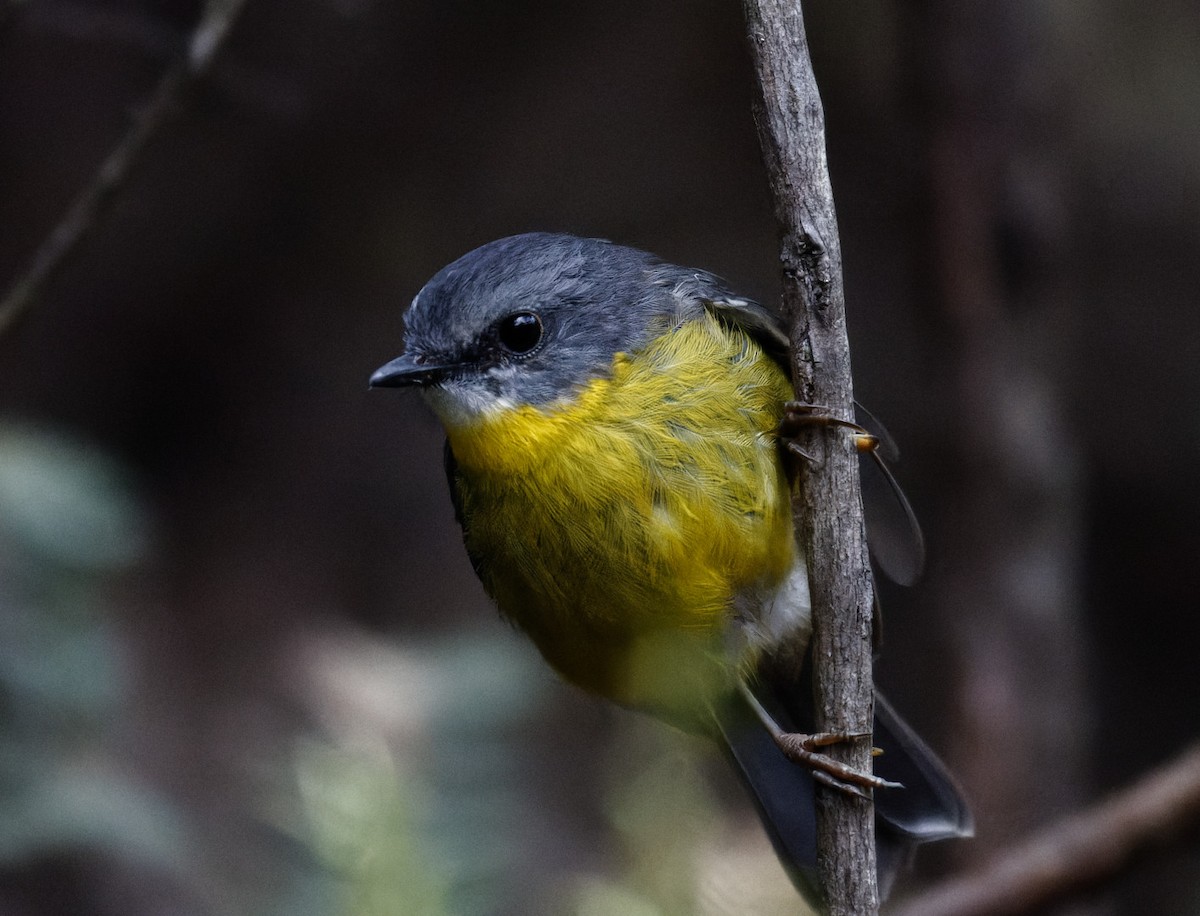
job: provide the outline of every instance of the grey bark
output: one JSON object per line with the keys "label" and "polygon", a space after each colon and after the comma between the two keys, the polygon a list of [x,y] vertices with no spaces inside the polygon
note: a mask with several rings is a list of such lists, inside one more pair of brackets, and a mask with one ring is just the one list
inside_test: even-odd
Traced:
{"label": "grey bark", "polygon": [[[839,239],[826,158],[823,112],[810,59],[800,5],[792,0],[744,0],[749,40],[761,90],[756,119],[781,234],[782,306],[790,326],[794,379],[800,400],[827,408],[836,416],[853,420],[853,398]],[[873,590],[863,519],[856,456],[849,437],[816,429],[805,449],[816,459],[801,475],[796,504],[797,527],[808,552],[814,623],[813,640],[818,728],[831,732],[870,733],[873,716],[871,653]],[[818,793],[818,866],[830,914],[876,913],[878,909],[873,810],[871,802],[821,788]],[[861,770],[870,771],[869,741],[859,740],[833,746],[830,754]]]}

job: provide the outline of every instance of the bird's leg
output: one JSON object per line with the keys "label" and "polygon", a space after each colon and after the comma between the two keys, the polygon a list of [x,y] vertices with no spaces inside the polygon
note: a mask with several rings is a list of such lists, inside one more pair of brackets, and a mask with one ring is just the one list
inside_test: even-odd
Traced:
{"label": "bird's leg", "polygon": [[[763,706],[748,685],[741,683],[739,689],[748,704],[785,756],[790,760],[809,769],[817,782],[851,795],[869,799],[871,790],[878,788],[902,788],[901,784],[856,769],[819,752],[817,748],[852,740],[871,739],[871,733],[824,733],[806,734],[785,732]],[[872,749],[873,757],[879,752]]]}
{"label": "bird's leg", "polygon": [[858,424],[832,415],[828,408],[791,400],[784,405],[784,416],[780,426],[780,434],[788,451],[813,464],[814,458],[796,442],[795,438],[803,429],[815,426],[844,428],[853,432],[856,449],[861,453],[875,453],[880,443],[880,439]]}

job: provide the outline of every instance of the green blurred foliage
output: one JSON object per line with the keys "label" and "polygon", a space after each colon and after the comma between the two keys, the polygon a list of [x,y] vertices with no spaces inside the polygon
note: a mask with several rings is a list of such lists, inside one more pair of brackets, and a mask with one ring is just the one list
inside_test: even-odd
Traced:
{"label": "green blurred foliage", "polygon": [[287,830],[305,845],[331,885],[332,903],[323,912],[359,916],[428,916],[495,913],[522,901],[524,890],[513,883],[527,844],[530,799],[522,791],[522,763],[526,755],[520,730],[538,711],[540,702],[536,660],[519,645],[487,638],[400,649],[365,636],[325,655],[320,678],[325,685],[356,684],[353,695],[328,713],[329,727],[299,739],[293,755],[295,779],[276,800]]}
{"label": "green blurred foliage", "polygon": [[167,868],[184,867],[183,840],[176,812],[145,787],[134,782],[112,755],[111,740],[120,723],[125,689],[121,643],[112,617],[109,590],[114,578],[130,570],[144,555],[149,538],[145,516],[124,476],[112,461],[93,447],[57,432],[4,421],[0,426],[0,862],[12,864],[68,849],[102,848]]}
{"label": "green blurred foliage", "polygon": [[[0,426],[0,865],[16,869],[40,858],[84,856],[98,849],[121,867],[153,867],[193,893],[202,910],[241,915],[277,913],[347,916],[475,916],[533,908],[549,914],[678,916],[709,911],[700,902],[706,860],[720,843],[721,813],[704,772],[713,755],[705,743],[642,717],[618,714],[615,735],[601,762],[606,786],[598,814],[614,837],[614,873],[568,872],[546,887],[525,887],[526,860],[553,838],[531,813],[537,803],[528,788],[529,728],[544,715],[547,690],[560,691],[529,647],[498,626],[474,637],[399,646],[379,637],[337,631],[313,636],[308,697],[315,720],[294,732],[289,766],[268,776],[270,790],[260,796],[258,822],[287,843],[266,855],[276,880],[224,891],[219,902],[203,892],[206,864],[192,852],[199,836],[190,807],[131,777],[120,750],[131,673],[121,627],[118,584],[152,552],[153,533],[126,474],[100,450],[62,434],[9,423]],[[742,897],[743,913],[768,912]]]}

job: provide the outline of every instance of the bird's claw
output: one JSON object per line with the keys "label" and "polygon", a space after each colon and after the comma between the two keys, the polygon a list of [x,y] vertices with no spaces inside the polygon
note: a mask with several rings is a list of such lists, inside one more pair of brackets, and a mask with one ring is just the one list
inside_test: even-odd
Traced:
{"label": "bird's claw", "polygon": [[856,423],[834,416],[830,408],[797,401],[789,401],[784,406],[784,415],[780,424],[779,433],[789,451],[807,461],[813,464],[814,457],[796,443],[795,438],[805,429],[815,426],[844,428],[853,432],[855,448],[861,453],[874,453],[880,444],[879,438]]}
{"label": "bird's claw", "polygon": [[[848,794],[864,798],[870,798],[870,791],[879,788],[902,788],[901,784],[887,780],[870,773],[863,772],[820,752],[815,749],[851,740],[871,737],[870,733],[853,733],[849,734],[829,733],[803,734],[785,733],[777,737],[777,744],[786,757],[796,763],[808,767],[817,782]],[[875,748],[871,753],[875,757]]]}

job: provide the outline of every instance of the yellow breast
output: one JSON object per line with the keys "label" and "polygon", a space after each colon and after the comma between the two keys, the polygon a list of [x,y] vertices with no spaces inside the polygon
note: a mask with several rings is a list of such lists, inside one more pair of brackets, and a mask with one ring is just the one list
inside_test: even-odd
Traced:
{"label": "yellow breast", "polygon": [[782,580],[795,558],[788,487],[775,436],[783,403],[791,394],[787,378],[750,337],[708,316],[681,324],[640,353],[616,356],[609,378],[594,381],[566,401],[539,408],[524,405],[447,432],[458,467],[457,493],[462,507],[466,543],[486,587],[502,611],[531,636],[546,657],[567,679],[625,704],[667,710],[700,701],[734,674],[723,652],[722,638],[737,596],[770,588]]}

